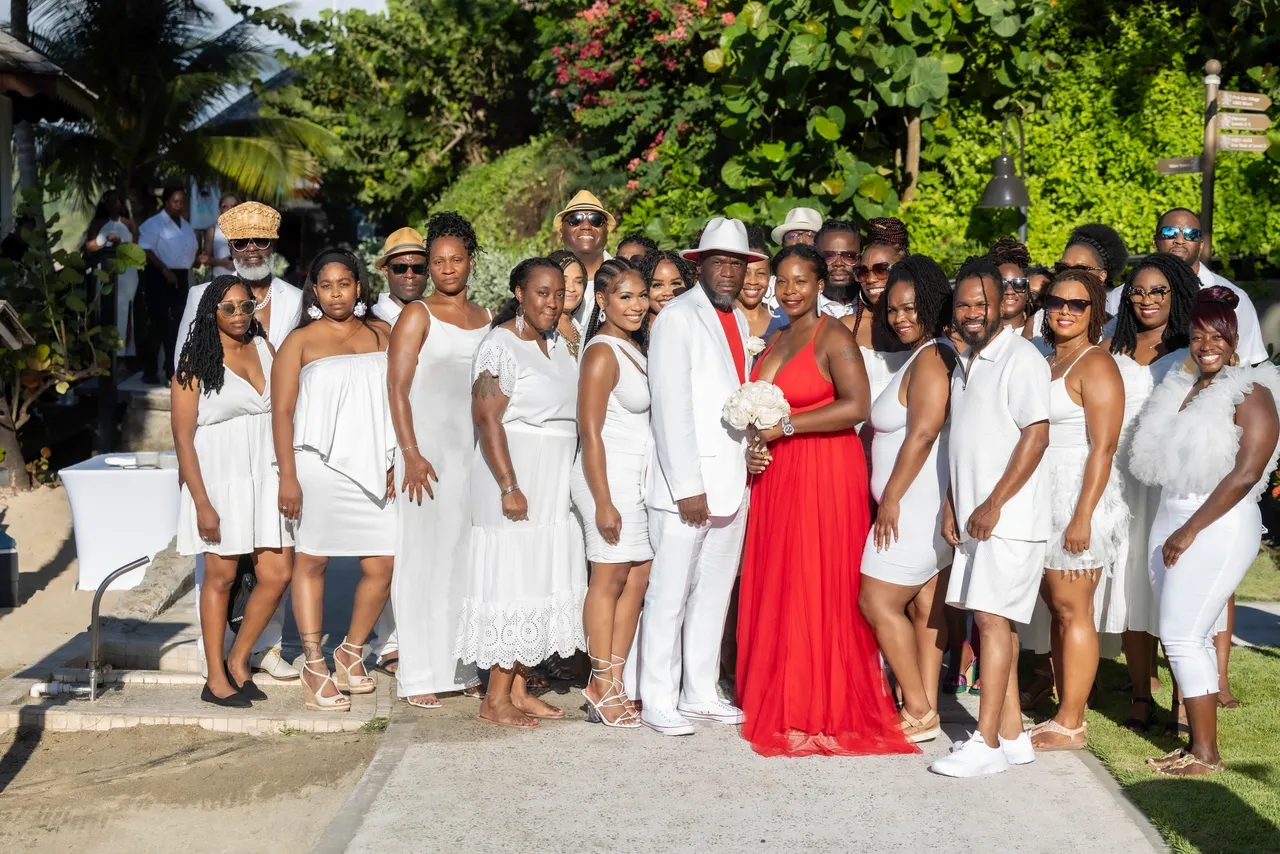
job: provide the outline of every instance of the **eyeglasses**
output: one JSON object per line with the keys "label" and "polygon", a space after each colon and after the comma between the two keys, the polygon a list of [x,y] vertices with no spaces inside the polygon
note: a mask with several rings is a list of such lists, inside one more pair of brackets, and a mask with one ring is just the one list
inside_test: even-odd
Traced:
{"label": "eyeglasses", "polygon": [[1181,234],[1187,242],[1200,242],[1202,235],[1201,229],[1193,227],[1187,226],[1180,227],[1176,226],[1163,226],[1157,229],[1157,239],[1164,240],[1175,240]]}
{"label": "eyeglasses", "polygon": [[1059,274],[1069,270],[1083,270],[1096,273],[1101,272],[1105,272],[1104,268],[1081,264],[1069,265],[1061,261],[1054,263],[1054,271]]}
{"label": "eyeglasses", "polygon": [[854,279],[860,282],[874,276],[880,278],[887,277],[888,273],[893,269],[894,264],[885,262],[880,262],[870,266],[860,264],[854,267],[853,272]]}
{"label": "eyeglasses", "polygon": [[1045,297],[1044,305],[1047,312],[1067,313],[1073,316],[1081,316],[1093,305],[1089,299],[1066,299],[1053,295]]}
{"label": "eyeglasses", "polygon": [[1009,289],[1019,294],[1028,292],[1029,286],[1029,281],[1027,277],[1012,277],[1003,279],[1003,285],[1005,289]]}
{"label": "eyeglasses", "polygon": [[1132,302],[1142,302],[1148,297],[1157,302],[1162,302],[1171,292],[1170,287],[1160,286],[1147,291],[1137,289],[1131,290],[1129,297]]}
{"label": "eyeglasses", "polygon": [[597,211],[576,211],[568,214],[564,217],[564,222],[571,227],[575,227],[579,226],[584,222],[588,222],[592,228],[601,228],[605,222],[605,215]]}
{"label": "eyeglasses", "polygon": [[256,303],[252,298],[240,301],[224,301],[218,304],[217,308],[221,315],[228,318],[234,317],[237,313],[251,316],[255,313]]}
{"label": "eyeglasses", "polygon": [[272,239],[262,238],[245,238],[241,239],[234,239],[228,241],[229,246],[236,251],[243,252],[253,249],[265,250],[271,248],[274,242]]}
{"label": "eyeglasses", "polygon": [[411,270],[415,275],[421,276],[426,275],[428,269],[426,263],[419,263],[413,264],[401,262],[392,262],[387,265],[393,274],[399,276],[403,276]]}
{"label": "eyeglasses", "polygon": [[859,255],[858,251],[846,250],[830,250],[822,252],[824,259],[829,262],[839,259],[848,262],[852,264],[857,262]]}
{"label": "eyeglasses", "polygon": [[808,230],[795,230],[784,233],[784,242],[793,242],[802,241],[811,243],[816,235],[815,232]]}

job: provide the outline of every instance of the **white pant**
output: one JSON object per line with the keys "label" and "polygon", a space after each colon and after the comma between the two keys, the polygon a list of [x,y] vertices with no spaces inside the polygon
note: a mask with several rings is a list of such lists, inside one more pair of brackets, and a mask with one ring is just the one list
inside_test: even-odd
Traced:
{"label": "white pant", "polygon": [[696,527],[683,523],[676,512],[652,509],[648,511],[650,537],[655,553],[641,619],[639,683],[639,697],[648,709],[672,710],[682,703],[694,704],[716,702],[721,640],[742,549],[748,507],[745,500],[735,515],[727,517],[712,517],[706,525]]}
{"label": "white pant", "polygon": [[374,639],[381,645],[370,644],[377,650],[377,655],[381,658],[398,652],[398,640],[392,603],[390,597],[373,628]]}
{"label": "white pant", "polygon": [[1219,676],[1213,638],[1216,620],[1257,555],[1262,531],[1259,508],[1256,501],[1242,501],[1200,533],[1171,569],[1165,567],[1162,552],[1164,542],[1203,504],[1203,497],[1167,495],[1162,498],[1151,532],[1149,572],[1159,605],[1159,637],[1164,646],[1171,670],[1185,698],[1196,697],[1218,692]]}

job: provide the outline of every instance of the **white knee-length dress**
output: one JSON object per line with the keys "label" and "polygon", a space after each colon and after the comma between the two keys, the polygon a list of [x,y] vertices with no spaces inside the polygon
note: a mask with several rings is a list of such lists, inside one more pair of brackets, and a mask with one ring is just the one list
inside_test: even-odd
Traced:
{"label": "white knee-length dress", "polygon": [[471,380],[486,372],[494,376],[509,401],[502,418],[515,478],[527,502],[527,521],[510,521],[502,513],[501,490],[478,443],[471,457],[471,521],[469,571],[454,651],[461,660],[483,667],[539,664],[554,652],[566,658],[586,646],[581,613],[586,589],[586,566],[581,526],[571,512],[570,479],[578,442],[576,420],[578,368],[564,341],[553,335],[545,355],[537,342],[522,340],[509,330],[498,326],[488,333],[475,355]]}
{"label": "white knee-length dress", "polygon": [[385,352],[326,356],[302,366],[294,418],[295,465],[302,492],[301,516],[294,530],[297,552],[318,556],[377,556],[394,554],[396,541],[396,509],[386,498],[386,477],[393,460],[395,441],[389,414],[386,383],[387,357]]}
{"label": "white knee-length dress", "polygon": [[220,520],[220,542],[206,544],[199,535],[195,504],[185,483],[182,487],[178,529],[178,551],[185,556],[206,553],[230,556],[252,553],[256,549],[274,549],[293,546],[293,538],[278,507],[279,480],[272,443],[270,376],[273,356],[265,339],[254,339],[266,383],[260,395],[248,381],[224,366],[224,385],[217,394],[200,394],[194,443],[200,463],[200,473],[210,501]]}
{"label": "white knee-length dress", "polygon": [[601,435],[605,449],[606,475],[611,500],[623,521],[619,541],[616,545],[609,545],[600,534],[596,524],[596,505],[586,479],[581,452],[574,462],[570,492],[582,526],[588,560],[601,563],[643,562],[652,559],[654,554],[649,537],[643,486],[651,439],[649,424],[650,394],[646,369],[647,359],[632,342],[606,335],[595,335],[586,346],[612,346],[618,365],[618,380],[608,399]]}
{"label": "white knee-length dress", "polygon": [[[470,408],[471,366],[477,348],[489,331],[488,325],[471,331],[448,323],[432,315],[409,393],[415,437],[421,454],[432,466],[438,479],[431,487],[435,498],[423,497],[420,505],[401,490],[397,494],[398,517],[395,566],[391,594],[397,625],[399,660],[396,677],[400,697],[462,690],[479,683],[475,665],[462,665],[454,651],[456,632],[469,577],[471,463],[475,440]],[[395,484],[399,491],[405,477],[403,456],[397,452]]]}
{"label": "white knee-length dress", "polygon": [[[862,560],[862,574],[894,584],[913,586],[923,584],[952,562],[953,549],[941,534],[942,506],[949,482],[948,425],[944,425],[923,466],[901,499],[897,540],[885,551],[876,551],[874,529],[868,534]],[[931,347],[952,347],[946,339],[938,339],[915,350],[874,400],[865,430],[872,430],[870,487],[872,496],[877,503],[881,500],[907,434],[907,407],[900,402],[900,385],[909,365],[922,352]]]}

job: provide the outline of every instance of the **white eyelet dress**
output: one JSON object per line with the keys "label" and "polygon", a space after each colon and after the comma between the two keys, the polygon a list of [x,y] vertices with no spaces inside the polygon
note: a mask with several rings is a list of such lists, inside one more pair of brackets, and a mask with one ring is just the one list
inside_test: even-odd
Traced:
{"label": "white eyelet dress", "polygon": [[396,619],[400,658],[396,676],[399,697],[463,690],[479,683],[475,667],[461,664],[454,652],[456,631],[469,575],[471,470],[474,435],[470,406],[472,360],[477,349],[489,330],[488,325],[469,331],[432,316],[409,393],[414,430],[421,454],[433,467],[439,480],[431,485],[435,498],[424,496],[420,505],[401,489],[405,475],[403,457],[397,452],[395,482],[397,490],[398,526],[395,569],[391,593]]}
{"label": "white eyelet dress", "polygon": [[606,475],[610,496],[623,521],[618,545],[610,545],[602,538],[596,525],[596,506],[585,475],[581,452],[574,463],[571,484],[572,498],[582,525],[588,560],[600,563],[645,562],[655,555],[649,539],[643,484],[650,443],[649,415],[650,403],[646,358],[634,344],[612,336],[596,335],[587,343],[587,348],[603,345],[612,347],[618,364],[619,376],[617,384],[610,394],[601,431],[606,460]]}
{"label": "white eyelet dress", "polygon": [[313,556],[378,556],[394,554],[396,541],[396,509],[386,499],[386,474],[391,465],[395,441],[390,419],[386,387],[387,357],[385,352],[327,356],[302,366],[294,422],[294,446],[297,475],[302,491],[301,518],[295,527],[296,551]]}
{"label": "white eyelet dress", "polygon": [[[877,551],[874,540],[874,529],[868,534],[861,565],[862,574],[890,583],[906,586],[922,585],[952,562],[953,550],[941,534],[941,512],[949,481],[949,425],[944,425],[923,466],[902,497],[900,504],[898,538],[886,551]],[[871,430],[871,493],[876,503],[880,501],[907,434],[907,407],[900,402],[901,383],[908,367],[920,353],[933,346],[952,347],[946,339],[936,339],[914,351],[875,399],[865,429]]]}
{"label": "white eyelet dress", "polygon": [[472,369],[472,381],[485,373],[495,376],[509,401],[502,418],[513,469],[528,506],[526,521],[509,521],[502,513],[501,490],[478,443],[471,457],[471,499],[470,568],[455,647],[457,658],[483,667],[539,664],[554,652],[565,658],[586,647],[581,613],[586,589],[586,568],[581,527],[571,511],[570,479],[578,442],[576,419],[578,365],[557,335],[547,342],[549,355],[544,355],[537,342],[524,341],[503,327],[493,328],[478,348]]}
{"label": "white eyelet dress", "polygon": [[200,394],[194,442],[202,477],[210,502],[219,516],[221,541],[210,545],[199,536],[195,504],[185,483],[182,487],[178,529],[178,551],[185,556],[209,553],[226,556],[249,554],[258,549],[275,549],[293,546],[293,538],[278,507],[279,480],[272,443],[270,378],[272,357],[266,340],[256,337],[255,342],[266,382],[261,396],[249,382],[224,366],[224,385],[217,394]]}

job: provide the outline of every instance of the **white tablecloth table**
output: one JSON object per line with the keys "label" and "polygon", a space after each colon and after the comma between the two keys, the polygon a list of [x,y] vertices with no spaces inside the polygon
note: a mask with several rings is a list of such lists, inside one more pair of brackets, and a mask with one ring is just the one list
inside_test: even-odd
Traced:
{"label": "white tablecloth table", "polygon": [[[148,558],[165,549],[176,534],[180,492],[177,468],[132,469],[108,466],[105,461],[108,455],[99,455],[87,461],[62,469],[59,474],[66,490],[71,509],[79,569],[77,588],[94,591],[112,571],[140,557]],[[145,566],[114,580],[108,590],[130,590],[142,582]]]}

